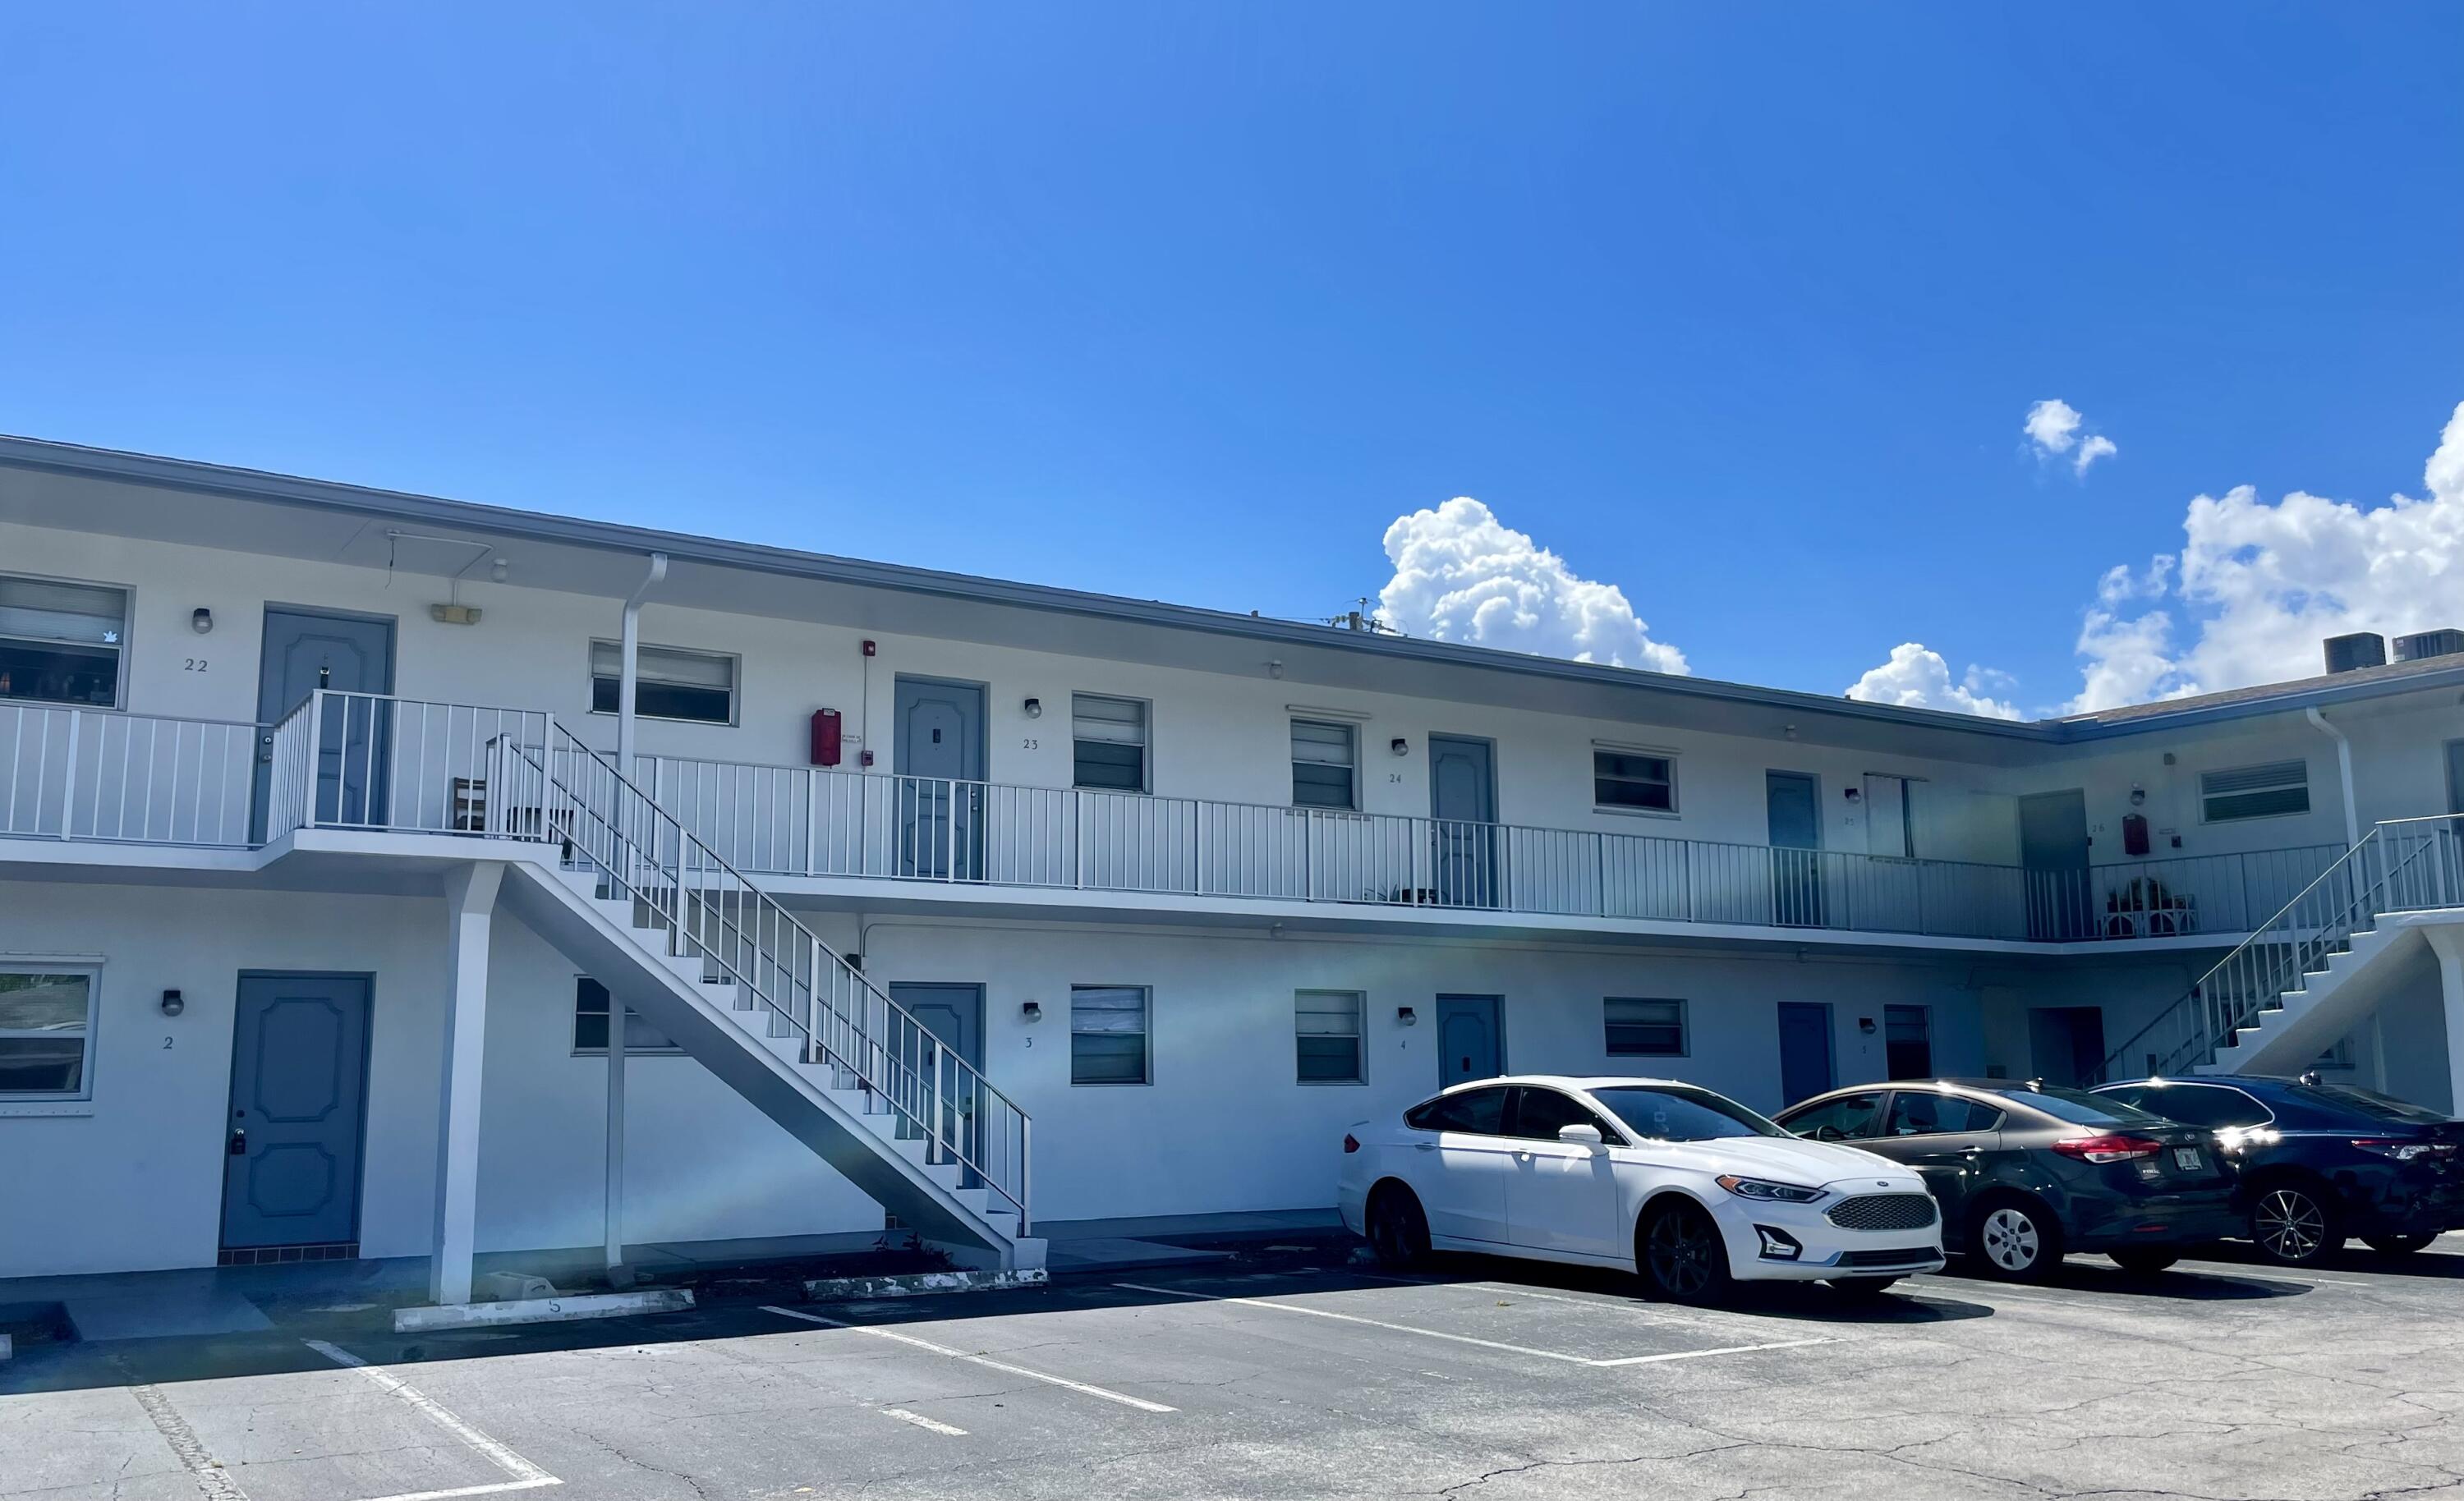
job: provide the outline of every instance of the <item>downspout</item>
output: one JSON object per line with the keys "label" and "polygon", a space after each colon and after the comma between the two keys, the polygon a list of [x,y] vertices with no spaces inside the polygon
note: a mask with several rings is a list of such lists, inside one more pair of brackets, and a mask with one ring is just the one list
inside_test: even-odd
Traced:
{"label": "downspout", "polygon": [[2359,844],[2361,838],[2359,830],[2350,743],[2345,733],[2330,723],[2316,706],[2305,707],[2305,715],[2311,724],[2336,741],[2340,778],[2348,849]]}
{"label": "downspout", "polygon": [[648,597],[665,577],[670,558],[663,553],[651,553],[644,579],[627,598],[623,607],[620,647],[620,695],[617,735],[617,769],[620,775],[632,779],[635,732],[640,611]]}

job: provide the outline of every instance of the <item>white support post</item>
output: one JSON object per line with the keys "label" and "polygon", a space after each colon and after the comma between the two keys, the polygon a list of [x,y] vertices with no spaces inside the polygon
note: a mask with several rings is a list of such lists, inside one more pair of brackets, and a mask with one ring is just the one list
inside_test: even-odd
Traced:
{"label": "white support post", "polygon": [[621,1291],[629,1287],[634,1279],[625,1266],[622,1218],[624,1190],[627,1059],[625,1033],[627,1009],[623,1001],[611,992],[608,1005],[608,1030],[605,1140],[605,1261],[610,1288]]}
{"label": "white support post", "polygon": [[2447,1108],[2452,1115],[2464,1100],[2464,930],[2452,925],[2426,926],[2424,932],[2438,960],[2442,992],[2450,1093]]}
{"label": "white support post", "polygon": [[499,861],[473,861],[449,870],[444,881],[448,925],[448,987],[440,1077],[439,1142],[430,1291],[431,1302],[441,1307],[471,1302],[475,1228],[476,1178],[492,915],[505,867]]}

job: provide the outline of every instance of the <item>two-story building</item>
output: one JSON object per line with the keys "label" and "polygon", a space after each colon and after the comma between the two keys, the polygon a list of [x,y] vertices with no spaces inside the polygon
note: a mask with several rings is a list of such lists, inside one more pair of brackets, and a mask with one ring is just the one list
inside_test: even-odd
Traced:
{"label": "two-story building", "polygon": [[2321,1066],[2444,1107],[2464,1077],[2463,876],[2448,815],[2464,810],[2464,655],[2433,655],[2271,686],[2046,723],[2009,723],[1043,588],[36,441],[0,440],[0,1276],[342,1256],[433,1255],[440,1301],[467,1300],[473,1251],[819,1235],[900,1225],[984,1263],[1035,1264],[1051,1223],[1327,1206],[1346,1124],[1502,1069],[1681,1076],[1767,1108],[1841,1081],[1953,1073],[2075,1080],[2157,1069]]}

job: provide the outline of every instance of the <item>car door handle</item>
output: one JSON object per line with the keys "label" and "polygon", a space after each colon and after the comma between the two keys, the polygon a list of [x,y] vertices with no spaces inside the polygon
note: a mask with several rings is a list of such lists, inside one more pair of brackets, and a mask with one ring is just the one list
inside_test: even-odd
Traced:
{"label": "car door handle", "polygon": [[1421,1151],[1434,1151],[1438,1149],[1438,1142],[1423,1141],[1413,1143],[1416,1149]]}
{"label": "car door handle", "polygon": [[1981,1157],[1984,1153],[1984,1147],[1971,1145],[1960,1149],[1960,1155],[1970,1158]]}

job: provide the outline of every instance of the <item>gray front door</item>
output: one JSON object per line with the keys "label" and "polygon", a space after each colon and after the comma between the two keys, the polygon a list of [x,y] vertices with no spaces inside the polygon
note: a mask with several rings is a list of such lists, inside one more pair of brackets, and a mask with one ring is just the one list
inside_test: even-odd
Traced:
{"label": "gray front door", "polygon": [[1827,1091],[1834,1083],[1831,1006],[1826,1003],[1779,1003],[1777,1009],[1782,1095],[1786,1105]]}
{"label": "gray front door", "polygon": [[[984,990],[979,984],[900,983],[889,986],[891,998],[907,1010],[942,1044],[943,1054],[936,1059],[929,1046],[907,1063],[925,1083],[928,1099],[936,1067],[939,1077],[943,1134],[960,1143],[970,1161],[983,1161],[978,1110],[965,1075],[952,1060],[952,1056],[979,1071]],[[961,1186],[978,1186],[971,1172],[963,1178]]]}
{"label": "gray front door", "polygon": [[1785,925],[1821,926],[1825,922],[1822,870],[1820,864],[1820,821],[1817,784],[1812,774],[1771,771],[1766,772],[1767,809],[1774,924]]}
{"label": "gray front door", "polygon": [[2077,789],[2021,796],[2018,800],[2028,934],[2031,939],[2077,939],[2090,936],[2095,930],[2094,914],[2090,911],[2089,841],[2082,791]]}
{"label": "gray front door", "polygon": [[1497,1077],[1504,1072],[1501,1017],[1502,997],[1491,995],[1444,994],[1437,997],[1437,1029],[1440,1051],[1440,1081],[1441,1088],[1471,1079]]}
{"label": "gray front door", "polygon": [[899,875],[930,879],[969,881],[982,879],[982,780],[985,768],[985,690],[981,685],[900,676],[894,685],[894,752],[900,801]]}
{"label": "gray front door", "polygon": [[[252,837],[264,838],[275,727],[318,688],[343,694],[390,695],[393,690],[394,624],[389,619],[335,615],[269,605],[264,616],[257,717],[260,726]],[[391,707],[369,699],[330,698],[319,732],[314,810],[319,823],[370,824],[384,821]]]}
{"label": "gray front door", "polygon": [[251,974],[240,977],[226,1147],[223,1245],[229,1249],[356,1243],[369,1016],[369,981],[363,976]]}
{"label": "gray front door", "polygon": [[1492,745],[1489,741],[1434,734],[1429,737],[1432,812],[1432,861],[1436,902],[1452,906],[1496,907],[1502,904],[1498,882],[1496,804]]}
{"label": "gray front door", "polygon": [[2032,1073],[2049,1084],[2063,1087],[2085,1087],[2095,1082],[2105,1058],[2102,1009],[2092,1007],[2034,1008],[2029,1011]]}

